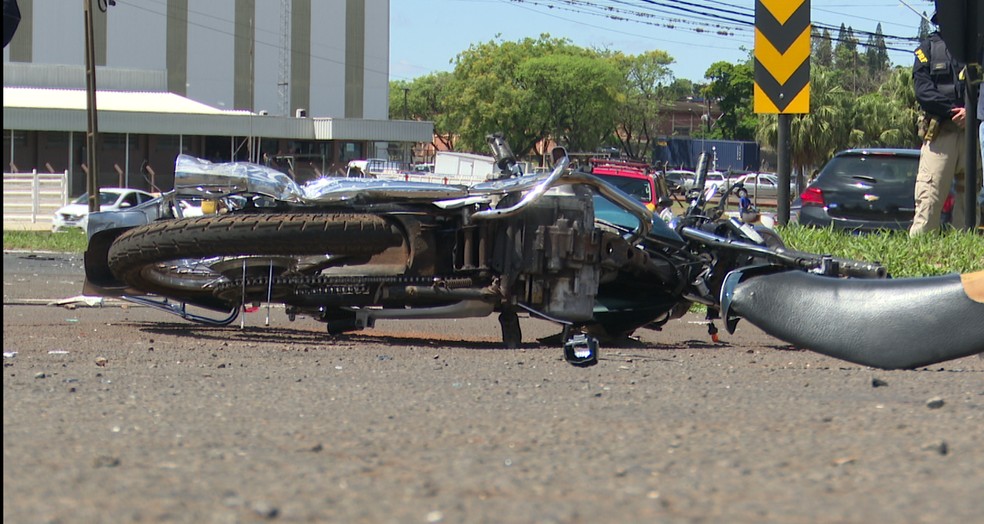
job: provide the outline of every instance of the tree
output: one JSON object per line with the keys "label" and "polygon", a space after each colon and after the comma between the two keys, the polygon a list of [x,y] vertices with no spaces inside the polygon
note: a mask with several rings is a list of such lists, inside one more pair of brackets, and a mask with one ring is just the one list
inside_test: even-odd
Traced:
{"label": "tree", "polygon": [[[850,106],[851,95],[841,87],[837,74],[824,67],[811,67],[811,112],[793,117],[790,126],[790,139],[792,152],[790,160],[792,168],[801,172],[824,163],[837,151],[844,148],[845,144],[850,143],[852,120]],[[776,149],[778,134],[778,121],[776,115],[763,115],[757,134],[759,141]]]}
{"label": "tree", "polygon": [[834,62],[834,69],[841,73],[839,76],[843,83],[842,87],[856,94],[859,90],[858,79],[858,67],[861,62],[859,58],[858,47],[858,41],[851,28],[841,24],[838,36],[838,42],[834,49],[833,64]]}
{"label": "tree", "polygon": [[733,64],[722,61],[713,63],[705,73],[705,78],[709,79],[709,83],[704,89],[704,95],[710,100],[716,101],[722,115],[710,132],[704,132],[708,137],[738,140],[754,140],[757,119],[753,111],[754,68],[750,60],[743,63]]}
{"label": "tree", "polygon": [[929,34],[933,31],[930,27],[929,18],[925,12],[923,12],[921,17],[917,35],[920,42],[928,38]]}
{"label": "tree", "polygon": [[611,58],[619,69],[624,87],[618,100],[615,127],[614,140],[620,144],[622,150],[631,158],[644,158],[651,149],[652,143],[657,137],[661,109],[668,106],[671,100],[675,99],[672,92],[680,93],[680,98],[693,93],[693,82],[673,80],[669,67],[674,61],[667,52],[657,50],[633,56],[616,55]]}
{"label": "tree", "polygon": [[856,113],[862,121],[855,125],[865,131],[871,145],[879,145],[887,147],[903,147],[907,148],[918,147],[919,141],[917,134],[917,121],[920,109],[916,101],[911,69],[907,67],[896,67],[887,74],[886,81],[879,87],[877,92],[866,95],[860,99]]}
{"label": "tree", "polygon": [[667,93],[667,98],[670,100],[680,100],[685,98],[698,96],[704,86],[698,84],[694,84],[691,80],[685,79],[675,78],[669,85]]}
{"label": "tree", "polygon": [[573,151],[594,151],[613,130],[616,104],[616,87],[620,81],[618,71],[612,62],[598,55],[576,53],[572,54],[558,53],[527,59],[516,68],[516,86],[526,94],[526,111],[535,116],[533,122],[542,122],[548,134],[538,138],[550,137],[566,146]]}
{"label": "tree", "polygon": [[[822,67],[811,68],[811,113],[795,116],[791,123],[792,165],[794,169],[803,171],[822,165],[837,151],[853,147],[914,147],[919,143],[916,134],[916,119],[918,112],[910,69],[896,66],[887,76],[887,80],[875,91],[856,97],[842,86],[839,72]],[[777,139],[777,120],[775,115],[762,115],[757,135],[760,141],[775,148]]]}
{"label": "tree", "polygon": [[[551,105],[541,102],[537,97],[561,95],[563,93],[544,93],[534,89],[527,89],[520,83],[518,72],[523,63],[534,58],[560,54],[585,57],[598,54],[570,44],[570,40],[553,38],[545,34],[536,39],[528,38],[515,42],[491,41],[480,44],[474,44],[455,58],[455,69],[447,94],[450,111],[448,121],[458,131],[459,141],[456,146],[465,151],[487,152],[485,138],[489,133],[502,132],[518,156],[523,156],[534,150],[538,143],[549,135],[556,120],[544,111]],[[524,73],[528,83],[531,72],[527,69]]]}
{"label": "tree", "polygon": [[[389,119],[425,120],[434,122],[435,141],[440,143],[444,149],[453,149],[455,136],[453,123],[448,119],[451,112],[447,102],[447,95],[451,79],[451,73],[445,72],[440,72],[422,76],[410,81],[391,81],[389,97]],[[439,144],[433,143],[436,149]]]}
{"label": "tree", "polygon": [[824,67],[831,67],[833,62],[833,55],[831,37],[828,29],[824,28],[822,34],[814,28],[812,37],[813,43],[813,48],[812,59],[814,64]]}
{"label": "tree", "polygon": [[865,46],[864,62],[868,74],[860,84],[865,92],[875,91],[887,76],[889,70],[890,64],[885,42],[880,23],[879,23],[874,34],[869,36]]}

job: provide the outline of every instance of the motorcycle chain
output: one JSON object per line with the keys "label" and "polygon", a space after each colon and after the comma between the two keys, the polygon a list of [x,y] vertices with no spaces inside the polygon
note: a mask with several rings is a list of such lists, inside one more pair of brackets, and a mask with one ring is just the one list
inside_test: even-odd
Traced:
{"label": "motorcycle chain", "polygon": [[229,280],[213,286],[213,295],[220,296],[230,291],[240,291],[245,287],[274,288],[280,290],[289,289],[294,296],[304,296],[309,297],[319,295],[337,296],[342,295],[369,295],[383,285],[418,285],[439,286],[449,288],[472,286],[472,280],[464,278],[446,280],[423,276],[337,276],[308,275],[304,276],[275,276],[272,280],[267,276],[254,276]]}

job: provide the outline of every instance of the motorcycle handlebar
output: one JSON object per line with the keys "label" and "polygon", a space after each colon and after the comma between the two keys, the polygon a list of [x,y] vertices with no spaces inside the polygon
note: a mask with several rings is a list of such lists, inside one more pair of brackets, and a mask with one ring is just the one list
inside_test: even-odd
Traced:
{"label": "motorcycle handlebar", "polygon": [[836,274],[848,277],[863,278],[885,278],[888,276],[887,269],[879,264],[838,258],[834,257],[825,256],[821,258],[821,264],[831,268]]}
{"label": "motorcycle handlebar", "polygon": [[506,208],[494,208],[483,211],[479,211],[472,214],[471,218],[477,220],[500,218],[504,218],[516,215],[529,205],[537,200],[549,189],[554,186],[557,181],[564,173],[570,161],[568,157],[562,157],[557,163],[554,169],[549,176],[527,193],[523,197],[518,203]]}
{"label": "motorcycle handlebar", "polygon": [[774,249],[737,240],[725,238],[697,229],[689,227],[683,227],[680,231],[682,235],[710,246],[752,253],[774,260],[792,267],[807,270],[815,270],[825,275],[831,275],[861,278],[887,278],[887,269],[879,264],[838,258],[827,255],[820,255],[792,250],[780,249]]}

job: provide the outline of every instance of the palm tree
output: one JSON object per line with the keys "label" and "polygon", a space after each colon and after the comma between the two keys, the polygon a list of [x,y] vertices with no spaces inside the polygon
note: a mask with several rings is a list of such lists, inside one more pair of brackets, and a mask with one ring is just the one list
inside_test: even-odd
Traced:
{"label": "palm tree", "polygon": [[[853,128],[850,107],[851,97],[843,88],[837,74],[827,68],[813,67],[811,73],[811,88],[810,113],[795,116],[791,123],[791,164],[794,171],[802,172],[815,166],[821,165],[837,151],[853,141],[850,139],[858,133]],[[778,135],[778,119],[773,115],[767,115],[761,119],[757,134],[759,141],[776,147]]]}

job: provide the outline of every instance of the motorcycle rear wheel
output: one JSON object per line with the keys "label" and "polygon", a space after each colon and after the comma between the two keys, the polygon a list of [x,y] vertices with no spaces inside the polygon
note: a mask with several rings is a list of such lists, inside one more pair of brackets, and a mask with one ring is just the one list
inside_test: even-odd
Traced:
{"label": "motorcycle rear wheel", "polygon": [[210,301],[212,291],[206,287],[219,276],[205,269],[198,261],[222,257],[333,255],[366,257],[405,243],[404,233],[395,223],[375,215],[353,214],[251,214],[247,215],[218,215],[156,222],[127,231],[111,245],[108,255],[108,265],[116,276],[133,288],[178,299]]}

